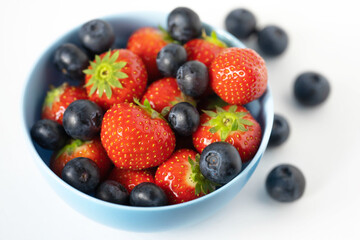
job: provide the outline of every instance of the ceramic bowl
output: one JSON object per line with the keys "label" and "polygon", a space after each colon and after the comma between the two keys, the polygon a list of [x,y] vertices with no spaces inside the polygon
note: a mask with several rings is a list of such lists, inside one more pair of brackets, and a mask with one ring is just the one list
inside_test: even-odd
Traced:
{"label": "ceramic bowl", "polygon": [[[136,207],[113,204],[94,198],[75,189],[63,181],[49,169],[49,161],[51,152],[43,149],[33,142],[30,136],[30,128],[40,117],[42,103],[45,97],[46,92],[51,84],[57,86],[67,79],[54,67],[53,56],[56,48],[63,43],[69,42],[80,45],[77,35],[78,27],[65,35],[55,43],[50,46],[47,51],[42,54],[31,72],[24,88],[23,101],[23,112],[24,130],[30,151],[45,181],[49,183],[54,191],[70,206],[77,211],[90,218],[103,224],[128,231],[145,232],[163,231],[178,227],[184,227],[201,222],[217,212],[236,196],[246,183],[256,168],[267,146],[273,122],[273,101],[269,87],[261,98],[248,104],[247,107],[260,124],[263,131],[262,141],[259,149],[255,156],[247,165],[243,166],[242,172],[229,183],[215,191],[203,197],[182,204],[159,207]],[[103,17],[115,28],[116,40],[112,48],[125,48],[127,40],[133,31],[141,27],[148,26],[166,26],[167,14],[154,12],[134,12],[130,13],[122,13],[115,16]],[[245,47],[240,41],[225,31],[214,28],[204,23],[207,32],[215,30],[219,38],[229,46],[238,47]]]}

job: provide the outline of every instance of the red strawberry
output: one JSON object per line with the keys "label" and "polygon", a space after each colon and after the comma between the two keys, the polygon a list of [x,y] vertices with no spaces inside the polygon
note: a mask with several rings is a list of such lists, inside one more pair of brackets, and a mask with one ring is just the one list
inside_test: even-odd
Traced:
{"label": "red strawberry", "polygon": [[181,149],[174,152],[170,157],[170,158],[160,165],[157,170],[155,176],[155,183],[162,188],[168,197],[170,204],[176,204],[192,200],[202,196],[214,190],[215,185],[208,180],[201,174],[198,162],[200,156],[195,151],[187,149]]}
{"label": "red strawberry", "polygon": [[260,97],[265,92],[267,85],[267,71],[264,60],[254,50],[239,48],[228,48],[221,52],[212,62],[209,73],[210,75],[210,84],[215,93],[219,96],[226,102],[230,104],[238,104],[242,105],[252,101]]}
{"label": "red strawberry", "polygon": [[178,86],[175,78],[167,77],[168,78],[163,78],[156,81],[151,84],[147,89],[141,100],[143,104],[146,98],[150,103],[151,107],[158,112],[162,112],[162,110],[166,107],[170,108],[177,103],[186,101],[194,105],[196,104],[194,100],[189,97],[184,95],[180,90]]}
{"label": "red strawberry", "polygon": [[59,176],[61,176],[62,170],[67,162],[74,158],[79,157],[84,157],[88,158],[92,160],[96,163],[100,170],[101,179],[105,179],[112,165],[112,164],[106,153],[106,152],[101,143],[100,139],[96,139],[89,141],[82,141],[78,139],[76,140],[71,140],[71,142],[66,145],[61,149],[53,153],[50,163],[50,167],[53,172]]}
{"label": "red strawberry", "polygon": [[130,193],[135,186],[143,182],[150,182],[155,183],[154,177],[151,171],[151,170],[146,169],[142,170],[132,170],[115,168],[109,173],[108,180],[113,180],[118,182],[122,184],[128,191]]}
{"label": "red strawberry", "polygon": [[113,104],[124,102],[131,102],[134,97],[139,98],[143,95],[147,84],[147,73],[144,65],[140,57],[128,50],[124,49],[117,49],[101,54],[100,56],[96,55],[95,60],[91,62],[89,68],[83,71],[86,75],[85,82],[86,90],[90,100],[95,102],[104,109],[109,109]]}
{"label": "red strawberry", "polygon": [[130,37],[127,44],[127,48],[141,57],[145,65],[148,72],[149,78],[150,81],[154,80],[160,77],[161,75],[157,67],[156,58],[158,53],[164,46],[168,44],[169,36],[165,31],[160,30],[156,28],[148,27],[143,27],[134,32]]}
{"label": "red strawberry", "polygon": [[69,86],[68,83],[64,83],[58,87],[54,88],[48,91],[42,108],[42,119],[48,119],[56,121],[60,124],[62,124],[63,115],[66,108],[74,101],[80,99],[86,99],[87,95],[85,89],[81,87]]}
{"label": "red strawberry", "polygon": [[224,43],[218,39],[214,30],[211,34],[211,36],[207,36],[205,32],[203,34],[203,38],[201,39],[194,39],[187,42],[184,46],[188,56],[188,61],[193,60],[197,60],[203,63],[209,68],[213,60],[223,49],[227,47],[225,43]]}
{"label": "red strawberry", "polygon": [[115,105],[105,113],[102,124],[101,135],[101,141],[110,158],[117,167],[123,169],[131,169],[135,170],[158,166],[170,156],[175,147],[175,136],[167,122],[156,111],[152,109],[148,101],[142,105],[137,101],[140,106],[130,103],[122,103]]}
{"label": "red strawberry", "polygon": [[214,142],[223,141],[230,143],[238,150],[242,160],[242,162],[246,162],[252,159],[259,147],[261,141],[262,133],[260,125],[252,116],[245,107],[238,105],[229,105],[222,108],[217,107],[215,111],[205,111],[200,117],[200,125],[196,132],[193,135],[193,142],[196,149],[201,153],[206,146]]}

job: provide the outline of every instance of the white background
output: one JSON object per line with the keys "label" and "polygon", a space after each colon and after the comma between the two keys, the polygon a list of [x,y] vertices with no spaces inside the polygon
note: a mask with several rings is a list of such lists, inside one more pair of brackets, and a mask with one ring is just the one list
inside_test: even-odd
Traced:
{"label": "white background", "polygon": [[[309,239],[360,239],[360,159],[358,155],[360,131],[360,80],[359,76],[360,30],[360,16],[354,0],[324,1],[249,0],[219,1],[131,1],[14,1],[0,2],[0,105],[0,239],[157,239]],[[58,197],[41,176],[25,145],[21,124],[21,91],[31,69],[41,54],[58,38],[71,29],[91,19],[133,10],[159,10],[168,12],[180,5],[190,7],[198,13],[203,21],[218,27],[223,27],[225,17],[231,9],[244,6],[254,12],[258,19],[259,25],[276,24],[284,28],[289,33],[290,45],[285,54],[275,59],[267,59],[270,83],[273,91],[276,112],[288,117],[291,127],[291,136],[283,146],[275,149],[267,150],[252,178],[239,194],[226,207],[206,221],[189,228],[157,233],[135,233],[118,230],[97,223],[77,213]],[[306,176],[307,184],[305,195],[299,201],[289,204],[280,204],[270,199],[265,192],[264,183],[267,173],[279,163],[290,163],[299,167]],[[327,102],[317,108],[305,108],[298,105],[293,98],[292,89],[295,77],[304,70],[314,70],[323,73],[331,83],[331,95]]]}

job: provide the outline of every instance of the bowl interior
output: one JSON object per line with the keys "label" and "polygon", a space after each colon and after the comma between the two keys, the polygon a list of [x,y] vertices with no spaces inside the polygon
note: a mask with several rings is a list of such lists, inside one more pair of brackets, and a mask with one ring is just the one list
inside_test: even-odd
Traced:
{"label": "bowl interior", "polygon": [[[73,85],[79,84],[69,79],[59,72],[54,65],[53,60],[53,56],[57,47],[64,43],[73,43],[82,48],[77,35],[79,27],[77,27],[49,47],[47,51],[43,54],[35,65],[29,77],[27,84],[24,89],[23,100],[23,114],[25,131],[30,147],[35,154],[35,160],[42,169],[42,173],[51,179],[56,184],[60,184],[63,188],[66,184],[59,179],[49,168],[49,163],[52,152],[42,148],[32,141],[30,134],[30,128],[41,117],[41,107],[48,89],[50,85],[58,86],[65,81],[69,82]],[[244,166],[242,172],[228,184],[218,190],[199,199],[186,203],[170,206],[150,208],[138,208],[134,211],[142,210],[147,211],[163,211],[167,209],[174,209],[183,207],[190,205],[194,202],[204,201],[225,191],[232,185],[240,184],[238,190],[245,184],[257,165],[267,145],[271,130],[273,118],[273,105],[271,93],[269,87],[261,98],[246,105],[255,118],[260,123],[263,133],[262,142],[258,151],[254,159]],[[124,13],[120,15],[103,18],[111,24],[115,30],[116,40],[111,49],[120,48],[126,48],[126,44],[129,37],[134,31],[141,27],[150,26],[156,27],[160,25],[166,27],[166,14],[163,13],[145,12],[135,13]],[[205,30],[209,33],[214,29],[217,33],[219,39],[225,42],[228,46],[239,47],[245,47],[241,42],[226,32],[220,29],[216,29],[204,23]],[[96,204],[121,210],[126,209],[136,209],[133,207],[121,206],[104,202],[94,198],[92,200]],[[67,190],[84,199],[90,199],[88,196],[70,187]],[[90,59],[93,57],[89,55]]]}

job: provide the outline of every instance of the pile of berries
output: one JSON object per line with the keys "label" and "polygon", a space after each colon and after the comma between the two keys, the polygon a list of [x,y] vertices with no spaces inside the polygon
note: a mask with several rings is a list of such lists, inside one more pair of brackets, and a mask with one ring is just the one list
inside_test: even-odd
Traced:
{"label": "pile of berries", "polygon": [[[144,27],[133,32],[128,40],[126,49],[111,49],[116,37],[111,25],[99,18],[86,23],[79,29],[78,38],[86,52],[72,43],[63,44],[56,49],[53,59],[60,73],[80,83],[73,87],[67,82],[49,90],[43,104],[41,120],[37,121],[30,130],[34,141],[42,147],[54,151],[50,163],[51,170],[66,182],[77,189],[103,200],[119,204],[138,206],[160,206],[185,202],[202,196],[229,182],[240,173],[244,165],[252,159],[258,150],[262,137],[261,127],[244,105],[261,97],[267,88],[267,69],[261,56],[252,49],[229,47],[217,38],[216,32],[206,33],[198,15],[189,8],[178,7],[168,15],[167,28]],[[243,11],[241,16],[237,13],[230,13],[226,20],[227,29],[239,38],[248,36],[253,33],[256,25],[249,12]],[[318,95],[311,84],[324,83],[323,78],[309,74],[300,78],[295,90],[296,96],[309,106],[325,98]],[[272,56],[284,52],[287,43],[280,52],[277,40],[272,46],[267,39],[279,36],[278,31],[266,30],[258,39],[265,39],[265,51]],[[278,146],[288,138],[280,131],[277,137],[273,131],[270,143]],[[237,23],[239,34],[233,31]]]}

